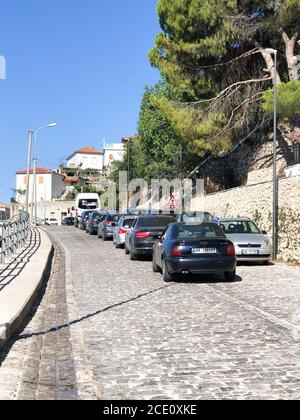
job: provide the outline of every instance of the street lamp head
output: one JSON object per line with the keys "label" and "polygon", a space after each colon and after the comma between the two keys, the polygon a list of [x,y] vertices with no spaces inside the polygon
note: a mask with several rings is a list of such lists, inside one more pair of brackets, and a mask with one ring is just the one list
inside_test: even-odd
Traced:
{"label": "street lamp head", "polygon": [[268,49],[265,49],[266,54],[267,53],[276,55],[278,51],[274,49],[270,48],[266,48]]}
{"label": "street lamp head", "polygon": [[58,126],[57,125],[57,123],[52,123],[47,126],[50,128]]}

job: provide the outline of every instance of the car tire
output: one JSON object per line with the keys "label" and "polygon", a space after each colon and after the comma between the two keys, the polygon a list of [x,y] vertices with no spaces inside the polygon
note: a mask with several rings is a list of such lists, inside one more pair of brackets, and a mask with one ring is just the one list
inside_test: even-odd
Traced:
{"label": "car tire", "polygon": [[130,252],[125,243],[125,249],[124,247],[125,251],[125,254],[128,255],[130,254]]}
{"label": "car tire", "polygon": [[225,272],[224,274],[225,280],[229,282],[233,282],[236,278],[236,270],[235,270],[231,272]]}
{"label": "car tire", "polygon": [[165,261],[163,261],[163,265],[162,269],[163,275],[163,281],[166,283],[173,282],[175,280],[175,276],[173,274],[169,273],[166,266]]}
{"label": "car tire", "polygon": [[159,266],[157,265],[155,261],[154,256],[153,257],[152,264],[152,268],[154,273],[159,273],[161,271]]}

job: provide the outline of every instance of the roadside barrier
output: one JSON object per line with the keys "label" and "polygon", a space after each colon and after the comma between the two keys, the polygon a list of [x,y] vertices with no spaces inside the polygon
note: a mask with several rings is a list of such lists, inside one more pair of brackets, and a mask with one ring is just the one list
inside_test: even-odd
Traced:
{"label": "roadside barrier", "polygon": [[25,212],[21,211],[19,214],[7,222],[0,224],[0,263],[4,263],[8,262],[15,253],[25,245],[28,236],[29,230],[29,214]]}

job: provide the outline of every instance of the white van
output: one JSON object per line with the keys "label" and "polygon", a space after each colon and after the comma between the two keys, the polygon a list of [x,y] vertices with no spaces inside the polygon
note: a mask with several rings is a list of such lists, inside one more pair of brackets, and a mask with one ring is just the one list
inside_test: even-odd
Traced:
{"label": "white van", "polygon": [[94,193],[83,193],[77,195],[75,203],[75,217],[81,217],[82,213],[85,211],[95,211],[100,210],[100,199],[98,194]]}

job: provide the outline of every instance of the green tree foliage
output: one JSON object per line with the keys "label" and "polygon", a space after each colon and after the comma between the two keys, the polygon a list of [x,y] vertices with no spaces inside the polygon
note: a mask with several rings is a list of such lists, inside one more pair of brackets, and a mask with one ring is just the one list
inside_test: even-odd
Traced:
{"label": "green tree foliage", "polygon": [[[295,80],[287,83],[283,83],[278,86],[277,104],[277,108],[278,114],[281,118],[293,119],[295,115],[300,117],[300,80]],[[272,88],[265,93],[264,97],[264,101],[263,108],[267,113],[272,114],[274,110],[274,92]]]}
{"label": "green tree foliage", "polygon": [[[171,180],[179,177],[181,168],[183,176],[188,174],[194,167],[196,163],[195,158],[181,143],[171,123],[168,119],[166,115],[155,102],[157,98],[168,101],[178,99],[178,89],[169,87],[165,82],[161,82],[153,87],[146,88],[142,101],[138,124],[138,136],[134,139],[127,143],[126,148],[124,161],[114,163],[112,174],[112,178],[117,182],[120,171],[127,171],[129,165],[130,179],[142,178],[148,181],[152,179],[160,179],[165,178]],[[181,167],[181,149],[184,163]]]}
{"label": "green tree foliage", "polygon": [[152,95],[151,102],[164,113],[172,128],[180,139],[191,152],[203,156],[207,154],[217,154],[227,149],[255,124],[263,118],[260,105],[264,92],[272,85],[272,80],[275,76],[273,57],[264,50],[269,47],[278,49],[280,58],[278,79],[287,81],[297,77],[298,73],[292,60],[300,29],[300,0],[158,0],[158,14],[162,31],[157,37],[155,46],[149,54],[151,64],[158,68],[170,87],[178,89],[177,100]]}

